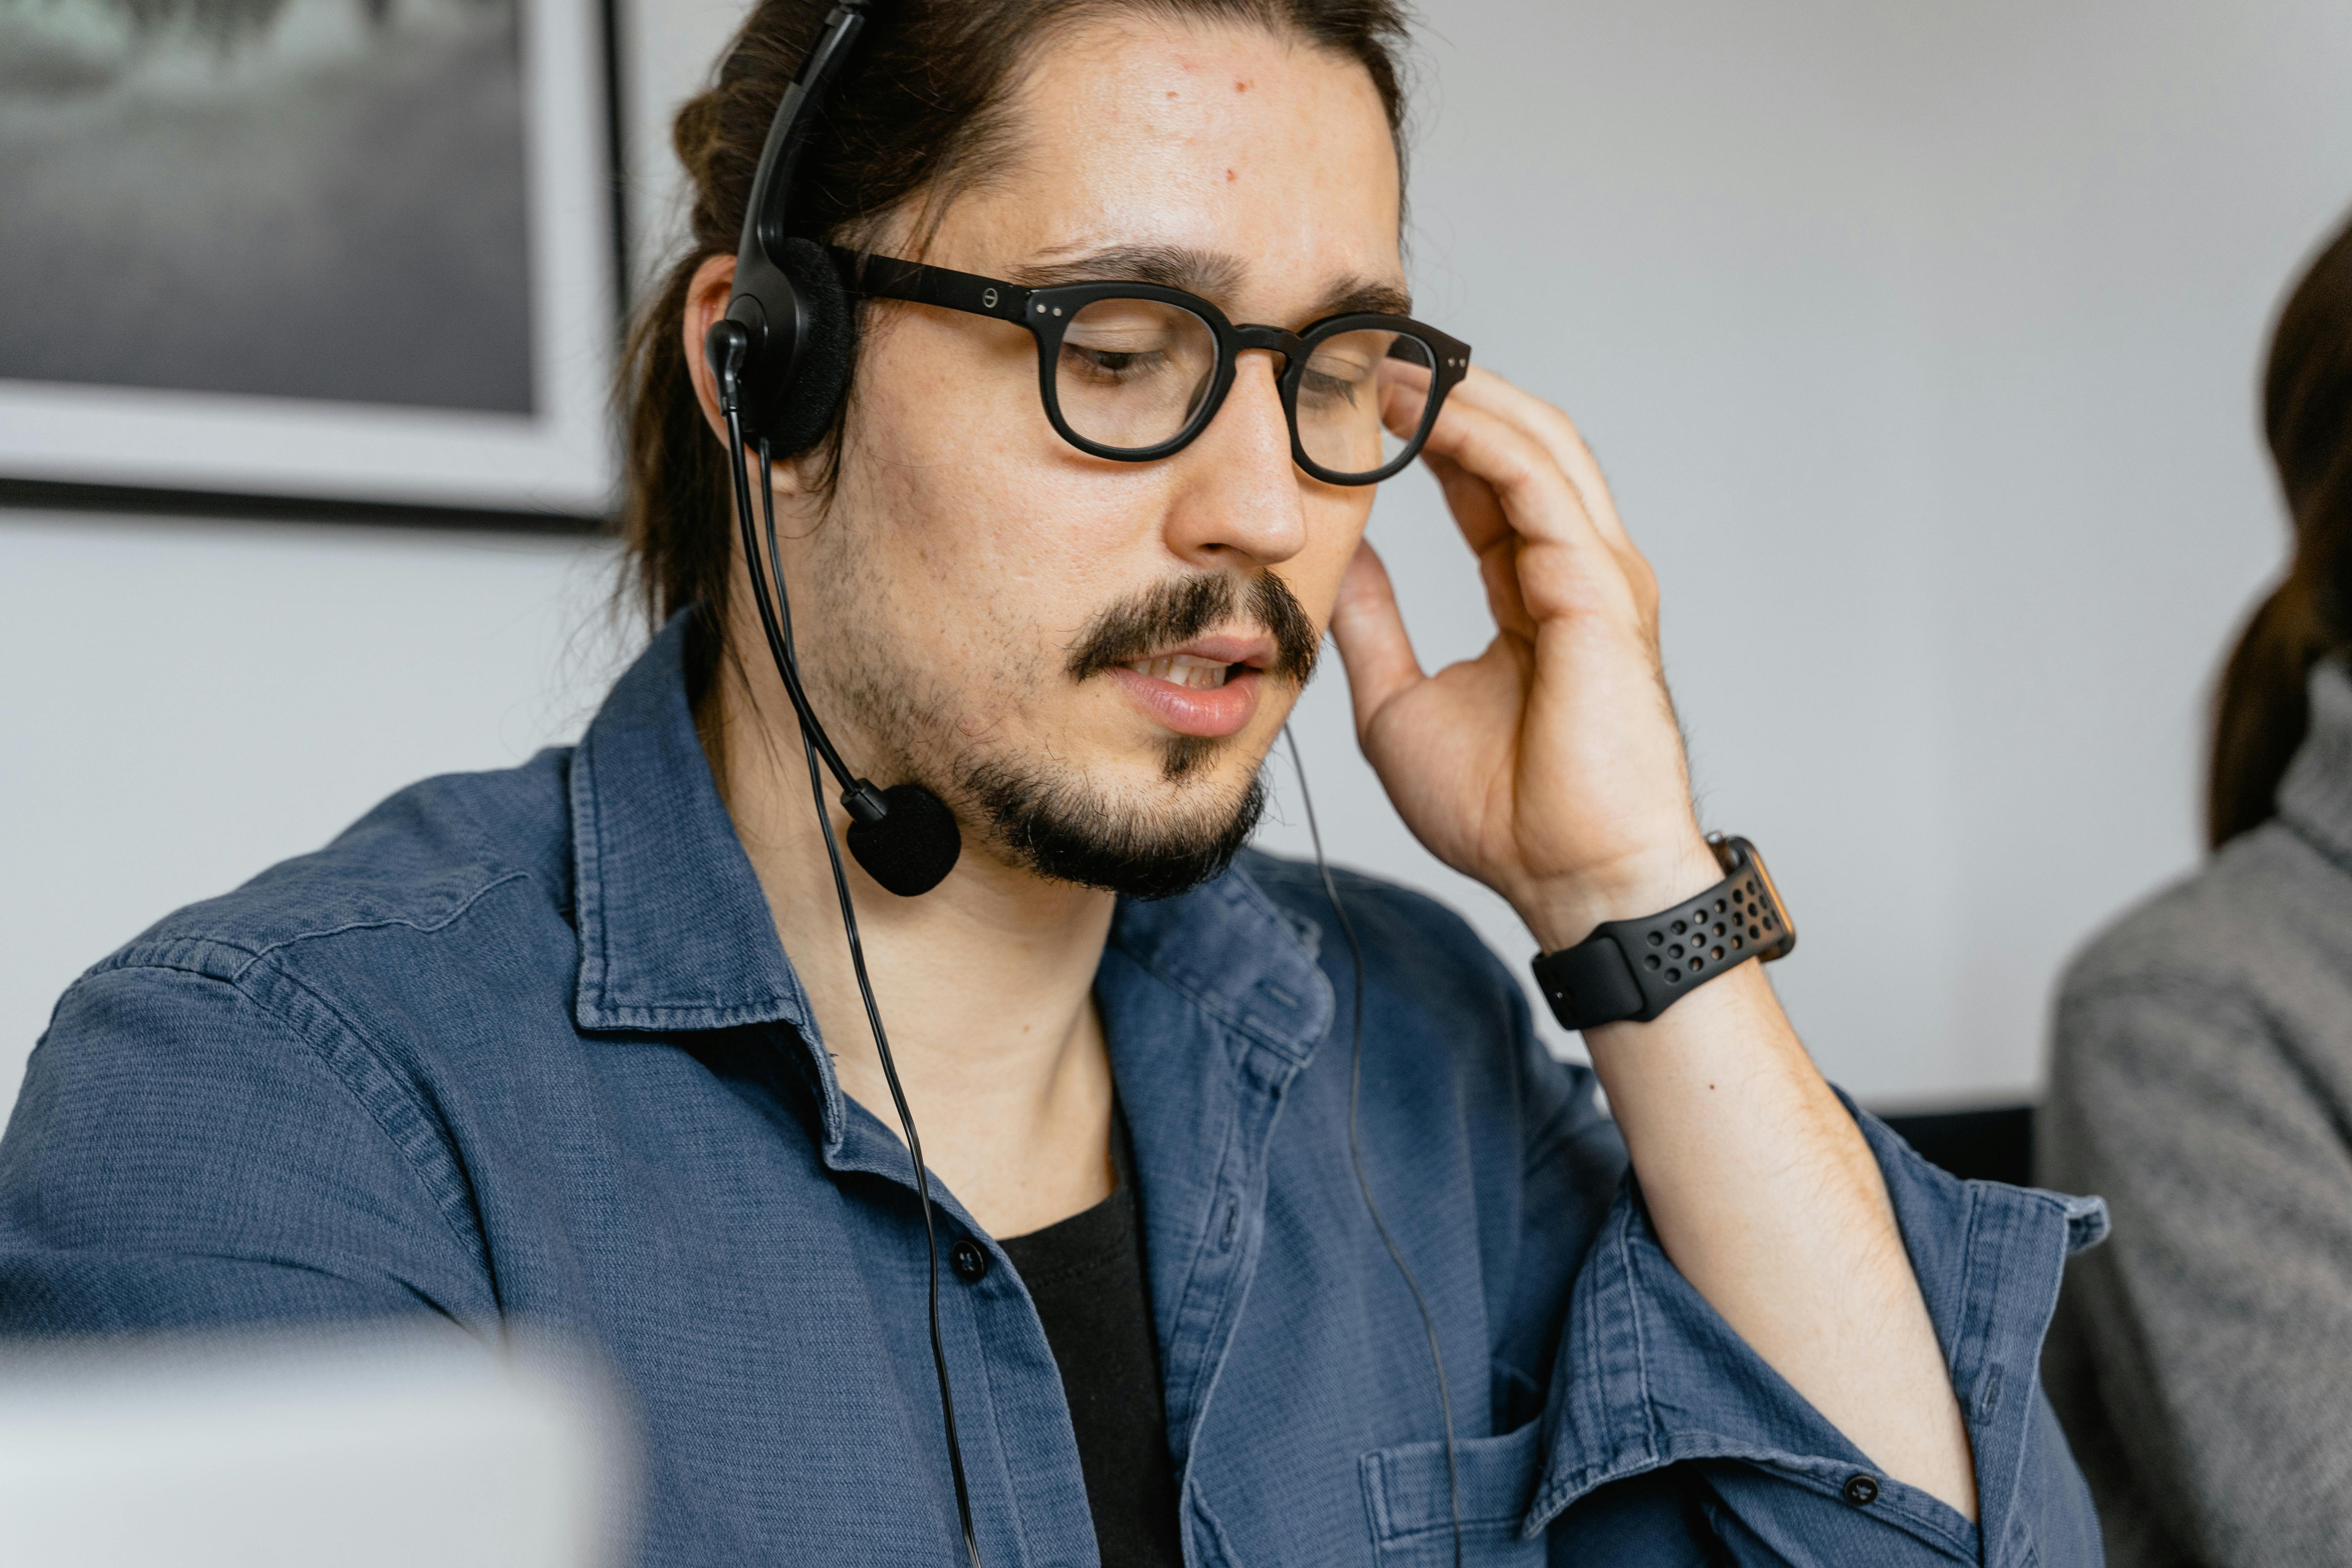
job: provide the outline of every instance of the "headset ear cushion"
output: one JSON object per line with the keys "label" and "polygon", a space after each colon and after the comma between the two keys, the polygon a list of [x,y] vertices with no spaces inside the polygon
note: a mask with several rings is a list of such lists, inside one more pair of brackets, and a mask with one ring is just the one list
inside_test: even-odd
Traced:
{"label": "headset ear cushion", "polygon": [[794,354],[790,381],[768,431],[773,457],[782,458],[813,447],[827,432],[845,397],[856,355],[856,318],[845,284],[827,250],[807,238],[786,240],[777,261],[805,305],[807,335]]}

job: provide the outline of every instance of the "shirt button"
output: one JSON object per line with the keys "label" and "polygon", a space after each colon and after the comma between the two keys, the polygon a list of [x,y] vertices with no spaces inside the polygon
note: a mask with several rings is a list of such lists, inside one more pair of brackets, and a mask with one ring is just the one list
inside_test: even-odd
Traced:
{"label": "shirt button", "polygon": [[986,1251],[968,1237],[955,1242],[950,1250],[950,1263],[954,1273],[967,1283],[976,1283],[985,1277],[991,1268],[991,1260]]}
{"label": "shirt button", "polygon": [[1874,1501],[1879,1494],[1879,1486],[1874,1478],[1866,1474],[1855,1474],[1848,1479],[1843,1489],[1843,1500],[1854,1507],[1864,1507]]}

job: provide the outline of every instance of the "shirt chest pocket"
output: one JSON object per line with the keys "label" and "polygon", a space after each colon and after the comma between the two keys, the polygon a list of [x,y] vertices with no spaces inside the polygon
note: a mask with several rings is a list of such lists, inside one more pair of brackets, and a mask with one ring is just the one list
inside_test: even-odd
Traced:
{"label": "shirt chest pocket", "polygon": [[[1441,1440],[1379,1449],[1362,1455],[1360,1469],[1376,1562],[1381,1568],[1452,1568],[1454,1562],[1454,1516],[1445,1444]],[[1456,1441],[1454,1459],[1459,1481],[1463,1563],[1468,1568],[1538,1568],[1546,1562],[1547,1543],[1541,1535],[1528,1541],[1519,1534],[1532,1499],[1540,1457],[1537,1422],[1532,1421],[1502,1436]]]}

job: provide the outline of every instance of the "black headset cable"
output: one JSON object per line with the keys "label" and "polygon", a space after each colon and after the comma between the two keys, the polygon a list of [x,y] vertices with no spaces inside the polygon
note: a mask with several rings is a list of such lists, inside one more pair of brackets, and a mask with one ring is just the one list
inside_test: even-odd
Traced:
{"label": "black headset cable", "polygon": [[1323,887],[1349,949],[1352,964],[1351,1053],[1348,1116],[1348,1143],[1354,1173],[1363,1202],[1391,1260],[1412,1295],[1426,1335],[1434,1370],[1444,1426],[1452,1517],[1454,1568],[1461,1568],[1463,1558],[1463,1527],[1455,1435],[1448,1384],[1439,1339],[1423,1294],[1384,1220],[1372,1193],[1360,1147],[1359,1117],[1363,1057],[1362,1016],[1365,993],[1365,964],[1362,950],[1327,861],[1301,755],[1295,735],[1286,723],[1283,735],[1290,753]]}
{"label": "black headset cable", "polygon": [[[919,1134],[897,1068],[870,983],[852,900],[830,816],[816,742],[806,722],[800,725],[818,822],[823,833],[854,971],[887,1081],[908,1145],[927,1238],[929,1331],[960,1525],[970,1568],[982,1568],[957,1426],[941,1326],[938,1233],[933,1203]],[[738,407],[731,397],[722,403],[729,431],[730,464],[741,538],[764,634],[780,673],[797,695],[801,686],[791,631],[791,615],[776,542],[770,447],[764,437],[760,443],[761,520],[764,526],[767,570],[763,570],[760,542],[754,530],[747,475],[748,460]],[[836,757],[827,756],[839,774],[846,776]],[[773,574],[773,599],[768,577]]]}

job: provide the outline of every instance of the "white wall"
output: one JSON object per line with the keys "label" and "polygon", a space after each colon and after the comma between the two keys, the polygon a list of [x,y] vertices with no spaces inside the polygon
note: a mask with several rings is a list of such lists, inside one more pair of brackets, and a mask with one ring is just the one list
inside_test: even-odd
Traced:
{"label": "white wall", "polygon": [[604,547],[508,535],[410,533],[363,528],[233,527],[2,513],[0,521],[0,1103],[13,1102],[26,1054],[69,980],[172,908],[231,889],[270,863],[317,847],[393,789],[430,773],[508,765],[580,728],[614,667]]}
{"label": "white wall", "polygon": [[[1433,12],[1414,179],[1413,263],[1423,311],[1582,421],[1665,585],[1667,648],[1710,824],[1748,833],[1768,851],[1805,936],[1778,979],[1824,1067],[1866,1098],[1912,1102],[2031,1089],[2048,986],[2068,949],[2121,902],[2194,862],[2196,744],[2207,680],[2225,636],[2278,557],[2283,531],[2254,431],[2252,383],[2275,293],[2352,194],[2352,13],[2337,0],[2220,6],[2174,0],[1981,0],[1963,7],[1702,0],[1566,6],[1459,0]],[[448,767],[498,765],[575,730],[616,655],[598,629],[600,551],[555,542],[0,517],[0,1083],[71,974],[163,910],[312,844],[405,779]],[[1529,945],[1495,902],[1428,862],[1394,820],[1352,749],[1337,672],[1309,695],[1299,722],[1335,857],[1455,896],[1515,963]],[[1426,659],[1471,654],[1485,637],[1474,575],[1427,484],[1394,484],[1374,520]],[[730,17],[710,0],[642,0],[631,17],[635,148],[666,149],[665,110],[703,71]],[[1303,849],[1305,827],[1286,786],[1269,843]],[[644,171],[634,188],[657,212],[671,183]]]}
{"label": "white wall", "polygon": [[[1583,425],[1664,585],[1666,648],[1710,824],[1748,833],[1769,856],[1804,937],[1776,978],[1824,1068],[1865,1097],[1917,1101],[2035,1084],[2047,991],[2068,950],[2121,903],[2195,861],[2197,747],[2210,673],[2237,619],[2280,556],[2284,530],[2257,437],[2253,387],[2273,303],[2306,250],[2352,200],[2352,9],[2333,2],[2213,6],[2174,0],[1981,0],[1965,6],[1677,0],[1673,4],[1435,6],[1434,83],[1413,176],[1416,272],[1424,311],[1475,343],[1480,360],[1563,404]],[[1423,655],[1468,653],[1484,639],[1467,563],[1425,484],[1384,500],[1374,532],[1426,602]],[[1359,771],[1341,764],[1340,692],[1318,692],[1306,724],[1358,829],[1352,858],[1402,868],[1408,853]],[[1497,910],[1488,937],[1515,960],[1529,947]]]}

